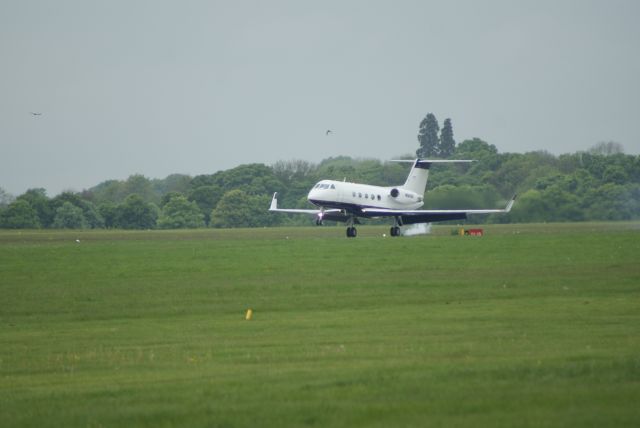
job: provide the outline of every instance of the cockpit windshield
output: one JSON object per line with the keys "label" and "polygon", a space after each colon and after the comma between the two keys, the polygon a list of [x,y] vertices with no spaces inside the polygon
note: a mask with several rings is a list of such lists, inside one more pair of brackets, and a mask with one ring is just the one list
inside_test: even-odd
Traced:
{"label": "cockpit windshield", "polygon": [[334,184],[324,183],[319,183],[314,186],[314,189],[336,189],[335,185]]}

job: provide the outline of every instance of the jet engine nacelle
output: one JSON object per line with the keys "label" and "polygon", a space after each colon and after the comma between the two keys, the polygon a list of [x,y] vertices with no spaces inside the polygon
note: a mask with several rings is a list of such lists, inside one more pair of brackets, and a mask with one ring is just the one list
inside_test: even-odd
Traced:
{"label": "jet engine nacelle", "polygon": [[397,203],[402,204],[408,205],[410,204],[414,204],[418,202],[422,202],[422,197],[413,192],[401,189],[396,188],[392,188],[389,192],[389,196],[394,199]]}

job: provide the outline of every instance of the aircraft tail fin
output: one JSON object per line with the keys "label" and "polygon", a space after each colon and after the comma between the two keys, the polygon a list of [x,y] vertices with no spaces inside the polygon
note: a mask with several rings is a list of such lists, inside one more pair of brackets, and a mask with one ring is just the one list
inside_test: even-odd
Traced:
{"label": "aircraft tail fin", "polygon": [[432,164],[437,163],[467,163],[474,162],[474,160],[441,160],[419,159],[413,160],[391,160],[394,162],[402,162],[413,163],[411,170],[402,188],[416,193],[420,195],[424,194],[428,180],[429,170]]}

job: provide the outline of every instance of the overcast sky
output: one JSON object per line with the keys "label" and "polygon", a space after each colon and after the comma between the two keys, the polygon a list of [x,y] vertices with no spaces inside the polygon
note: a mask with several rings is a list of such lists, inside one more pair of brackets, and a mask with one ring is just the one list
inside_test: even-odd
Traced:
{"label": "overcast sky", "polygon": [[621,142],[627,153],[640,153],[640,0],[576,1],[351,1],[347,0],[193,1],[52,1],[0,0],[0,186],[16,196],[31,187],[45,187],[51,197],[64,190],[82,190],[108,179],[125,179],[136,172],[151,178],[163,178],[172,173],[203,174],[255,162],[271,164],[279,160],[301,159],[316,163],[329,156],[371,157],[384,160],[416,151],[418,124],[430,111],[442,122],[451,117],[456,141],[479,136],[505,153],[544,150],[557,154],[585,150],[601,140]]}

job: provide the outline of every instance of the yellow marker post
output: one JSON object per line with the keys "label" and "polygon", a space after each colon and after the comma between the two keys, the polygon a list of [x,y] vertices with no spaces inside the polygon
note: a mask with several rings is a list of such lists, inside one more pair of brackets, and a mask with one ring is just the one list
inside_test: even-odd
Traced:
{"label": "yellow marker post", "polygon": [[250,320],[252,319],[252,315],[253,313],[252,309],[248,309],[246,312],[245,318],[246,320]]}

